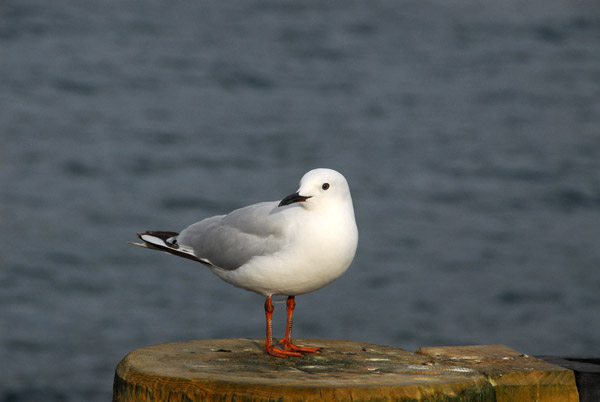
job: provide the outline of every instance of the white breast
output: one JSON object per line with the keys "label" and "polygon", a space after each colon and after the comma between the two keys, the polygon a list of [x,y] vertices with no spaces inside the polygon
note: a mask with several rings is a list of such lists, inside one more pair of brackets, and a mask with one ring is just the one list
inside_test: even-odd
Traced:
{"label": "white breast", "polygon": [[358,233],[351,205],[350,209],[313,211],[298,209],[292,212],[303,214],[302,219],[294,218],[302,224],[291,226],[289,230],[294,232],[286,234],[291,239],[289,246],[274,254],[255,257],[236,270],[229,271],[216,268],[212,271],[226,281],[234,285],[266,296],[273,295],[298,295],[314,291],[332,282],[345,272],[353,260],[357,247]]}

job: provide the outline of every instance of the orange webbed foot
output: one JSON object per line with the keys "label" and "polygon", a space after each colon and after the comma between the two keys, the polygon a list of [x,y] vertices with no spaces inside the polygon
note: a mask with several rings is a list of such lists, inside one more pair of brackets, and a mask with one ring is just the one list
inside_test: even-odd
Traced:
{"label": "orange webbed foot", "polygon": [[268,354],[272,356],[281,358],[296,357],[300,357],[304,356],[303,354],[293,350],[289,349],[279,349],[277,348],[273,345],[268,345],[270,346],[265,346],[265,349]]}
{"label": "orange webbed foot", "polygon": [[295,345],[289,341],[283,339],[278,343],[281,343],[286,351],[294,351],[304,353],[320,353],[323,349],[319,347],[305,346],[299,346]]}

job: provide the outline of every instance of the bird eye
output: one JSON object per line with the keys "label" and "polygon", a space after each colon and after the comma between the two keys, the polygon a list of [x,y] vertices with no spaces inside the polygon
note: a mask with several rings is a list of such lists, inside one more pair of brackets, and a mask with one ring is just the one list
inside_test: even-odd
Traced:
{"label": "bird eye", "polygon": [[326,190],[330,187],[329,183],[325,183],[322,185],[322,189],[324,190]]}

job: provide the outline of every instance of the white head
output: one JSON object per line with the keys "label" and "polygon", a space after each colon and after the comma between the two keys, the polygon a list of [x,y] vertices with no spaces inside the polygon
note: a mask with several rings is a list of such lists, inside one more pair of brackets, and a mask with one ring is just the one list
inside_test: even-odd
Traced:
{"label": "white head", "polygon": [[336,171],[331,169],[319,168],[307,172],[302,178],[300,182],[300,187],[297,192],[286,197],[280,202],[279,207],[296,203],[300,203],[304,208],[311,209],[321,208],[334,204],[339,205],[344,202],[348,204],[352,207],[352,202],[349,187],[347,182],[343,175]]}

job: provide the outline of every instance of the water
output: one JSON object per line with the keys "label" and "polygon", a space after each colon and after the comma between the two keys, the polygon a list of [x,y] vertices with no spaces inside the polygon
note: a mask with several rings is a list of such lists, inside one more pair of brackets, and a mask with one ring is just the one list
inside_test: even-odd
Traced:
{"label": "water", "polygon": [[[136,232],[148,229],[179,229],[196,220],[254,202],[279,199],[295,190],[302,173],[317,166],[341,170],[350,182],[361,237],[357,257],[348,273],[326,289],[298,298],[295,334],[299,337],[346,339],[417,349],[422,346],[502,343],[527,354],[600,355],[600,247],[600,8],[594,1],[506,1],[496,4],[475,1],[277,2],[119,2],[7,0],[0,4],[0,102],[1,336],[0,401],[109,401],[115,365],[131,350],[156,343],[220,337],[263,337],[262,297],[231,287],[192,262],[128,246]],[[276,334],[283,334],[284,304],[276,305]]]}

